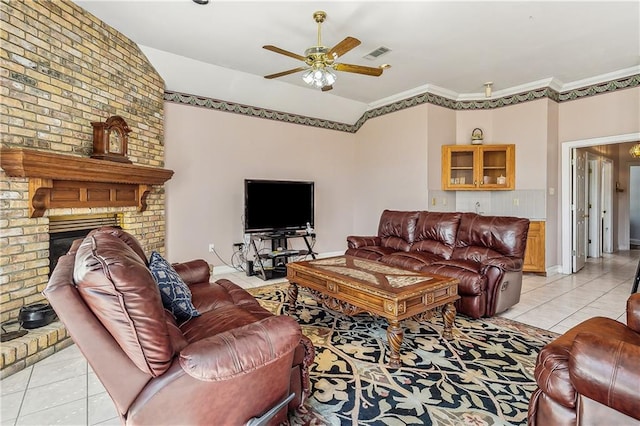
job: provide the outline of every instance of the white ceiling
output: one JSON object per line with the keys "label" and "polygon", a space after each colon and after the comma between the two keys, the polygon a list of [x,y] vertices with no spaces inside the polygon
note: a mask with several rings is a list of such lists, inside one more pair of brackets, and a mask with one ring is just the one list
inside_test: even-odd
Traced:
{"label": "white ceiling", "polygon": [[[458,99],[483,99],[483,83],[493,81],[494,96],[550,85],[557,90],[577,87],[583,83],[604,81],[612,77],[632,75],[640,72],[640,1],[499,2],[467,1],[236,1],[211,0],[208,5],[198,5],[191,0],[137,1],[75,0],[77,4],[137,43],[164,79],[168,90],[352,124],[368,109],[427,91]],[[347,36],[358,38],[363,43],[340,58],[338,62],[377,67],[385,62],[392,65],[380,78],[341,72],[331,92],[321,92],[303,84],[300,72],[269,81],[262,76],[302,66],[300,61],[261,48],[269,43],[302,56],[305,49],[316,44],[317,27],[311,15],[317,10],[327,11],[327,19],[322,28],[323,44],[331,47]],[[362,57],[380,46],[389,47],[391,52],[373,61]]]}

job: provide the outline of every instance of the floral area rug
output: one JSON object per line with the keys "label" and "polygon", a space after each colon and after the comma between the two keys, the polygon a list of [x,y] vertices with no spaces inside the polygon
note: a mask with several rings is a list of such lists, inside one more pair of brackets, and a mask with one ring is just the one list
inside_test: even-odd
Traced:
{"label": "floral area rug", "polygon": [[[303,331],[314,343],[316,356],[310,372],[312,391],[304,407],[289,417],[292,425],[525,425],[529,399],[536,387],[533,375],[537,352],[557,334],[501,318],[474,320],[459,314],[455,320],[454,339],[449,341],[441,337],[443,323],[440,314],[421,322],[410,319],[401,322],[404,332],[401,354],[402,367],[398,369],[388,368],[387,320],[364,313],[351,317],[333,311],[318,304],[304,288],[300,287],[295,317],[301,325]],[[287,283],[262,287],[249,290],[265,308],[277,314],[283,314],[285,308]]]}

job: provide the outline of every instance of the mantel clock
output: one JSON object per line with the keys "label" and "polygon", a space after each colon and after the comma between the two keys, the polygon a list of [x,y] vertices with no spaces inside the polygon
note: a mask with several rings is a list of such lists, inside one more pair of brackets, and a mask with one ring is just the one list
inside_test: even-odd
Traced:
{"label": "mantel clock", "polygon": [[131,163],[127,156],[128,142],[128,134],[131,131],[123,118],[119,116],[111,116],[104,122],[92,122],[93,130],[93,151],[91,158],[100,159],[125,163]]}

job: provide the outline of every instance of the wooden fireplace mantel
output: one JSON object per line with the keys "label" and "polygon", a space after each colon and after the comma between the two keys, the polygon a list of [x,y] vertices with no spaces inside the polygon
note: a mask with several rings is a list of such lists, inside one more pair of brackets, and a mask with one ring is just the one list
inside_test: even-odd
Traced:
{"label": "wooden fireplace mantel", "polygon": [[29,209],[30,217],[42,217],[47,208],[99,207],[116,207],[137,206],[138,211],[144,211],[146,207],[146,198],[153,185],[161,185],[171,178],[174,172],[171,170],[67,155],[22,148],[2,148],[0,152],[0,165],[9,177],[25,177],[29,179]]}

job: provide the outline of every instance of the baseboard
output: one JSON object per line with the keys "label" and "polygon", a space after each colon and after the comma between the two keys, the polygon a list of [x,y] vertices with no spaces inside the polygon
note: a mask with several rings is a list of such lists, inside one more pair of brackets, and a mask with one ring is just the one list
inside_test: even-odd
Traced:
{"label": "baseboard", "polygon": [[317,255],[317,258],[326,258],[330,257],[341,256],[345,254],[345,251],[343,250],[341,251],[337,251],[331,252],[321,253]]}
{"label": "baseboard", "polygon": [[[213,275],[219,275],[235,273],[241,272],[231,266],[225,265],[210,265],[210,268],[213,268]],[[317,258],[325,258],[344,255],[344,249],[343,251],[339,251],[320,253],[317,254]]]}
{"label": "baseboard", "polygon": [[556,265],[546,268],[546,274],[547,276],[551,276],[562,273],[562,267],[559,265]]}
{"label": "baseboard", "polygon": [[210,265],[210,268],[213,267],[213,275],[219,275],[235,273],[239,272],[238,270],[230,266],[224,265],[218,265],[214,266]]}

